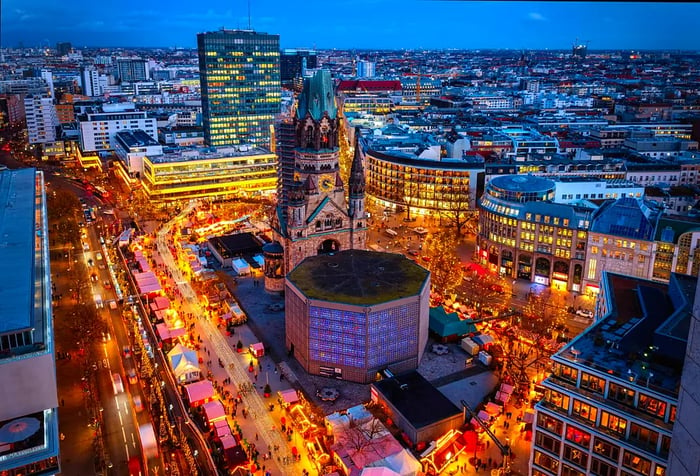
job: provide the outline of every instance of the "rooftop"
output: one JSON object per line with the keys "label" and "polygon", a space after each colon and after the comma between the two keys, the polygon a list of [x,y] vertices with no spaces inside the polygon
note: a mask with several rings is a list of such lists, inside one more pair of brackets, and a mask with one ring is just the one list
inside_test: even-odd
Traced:
{"label": "rooftop", "polygon": [[138,129],[131,131],[124,130],[116,132],[116,138],[129,148],[136,147],[156,146],[160,144],[144,131],[140,129]]}
{"label": "rooftop", "polygon": [[495,187],[509,191],[532,192],[546,192],[554,188],[555,186],[554,182],[550,179],[527,174],[529,175],[505,175],[492,178],[490,184]]}
{"label": "rooftop", "polygon": [[429,271],[400,254],[358,250],[346,250],[338,253],[308,257],[287,275],[289,282],[297,288],[310,299],[367,306],[395,300],[419,294],[429,278]]}
{"label": "rooftop", "polygon": [[609,310],[607,314],[555,354],[555,360],[561,359],[611,375],[665,395],[677,397],[688,336],[689,322],[698,278],[673,274],[669,285],[611,273],[605,273],[603,283]]}
{"label": "rooftop", "polygon": [[201,160],[221,159],[242,157],[261,156],[265,155],[274,157],[270,151],[261,147],[257,147],[250,145],[239,145],[241,146],[226,147],[219,148],[199,146],[179,147],[164,149],[164,154],[148,158],[154,164],[163,164]]}
{"label": "rooftop", "polygon": [[13,279],[5,279],[0,287],[0,334],[37,327],[34,320],[39,316],[35,316],[35,276],[35,253],[35,242],[42,232],[42,223],[36,223],[35,205],[37,205],[35,184],[36,176],[34,169],[21,169],[0,171],[0,276],[9,277]]}
{"label": "rooftop", "polygon": [[409,422],[414,428],[419,429],[462,413],[461,409],[454,404],[434,386],[416,371],[412,371],[372,383],[384,396]]}

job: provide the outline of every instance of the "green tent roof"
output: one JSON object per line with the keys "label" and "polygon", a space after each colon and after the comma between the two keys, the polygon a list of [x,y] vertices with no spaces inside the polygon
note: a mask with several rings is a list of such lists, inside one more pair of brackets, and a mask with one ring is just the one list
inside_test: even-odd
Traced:
{"label": "green tent roof", "polygon": [[460,320],[456,312],[448,314],[442,306],[430,308],[429,317],[429,327],[430,331],[434,332],[441,337],[446,337],[454,335],[460,336],[469,334],[477,331],[475,324],[470,320]]}

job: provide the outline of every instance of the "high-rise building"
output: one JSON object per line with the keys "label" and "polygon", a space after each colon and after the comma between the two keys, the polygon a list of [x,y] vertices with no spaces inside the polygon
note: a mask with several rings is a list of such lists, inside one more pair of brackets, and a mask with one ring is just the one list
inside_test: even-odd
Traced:
{"label": "high-rise building", "polygon": [[13,277],[0,287],[0,393],[0,474],[18,475],[23,474],[53,475],[59,473],[58,397],[56,384],[51,297],[51,281],[46,201],[43,173],[30,169],[0,171],[0,207],[3,211],[0,221],[0,234],[3,238],[0,248],[0,275]]}
{"label": "high-rise building", "polygon": [[55,107],[52,98],[42,95],[29,95],[24,99],[29,144],[50,143],[56,141],[56,127],[58,124],[58,120]]}
{"label": "high-rise building", "polygon": [[72,46],[70,42],[58,42],[56,46],[58,56],[64,56],[69,54],[72,50]]}
{"label": "high-rise building", "polygon": [[[329,71],[320,70],[312,77],[305,80],[303,91],[299,97],[294,124],[294,164],[291,178],[282,176],[282,184],[287,189],[280,194],[286,201],[286,214],[283,205],[278,203],[275,230],[276,238],[285,249],[285,271],[289,272],[306,257],[318,254],[325,254],[347,249],[365,249],[366,239],[365,180],[361,146],[357,142],[348,185],[349,191],[347,202],[345,185],[340,175],[339,158],[339,118]],[[281,167],[289,167],[289,163],[281,163]],[[287,151],[283,157],[291,157]]]}
{"label": "high-rise building", "polygon": [[99,73],[94,66],[88,66],[81,68],[81,74],[80,78],[82,91],[84,95],[93,97],[101,95],[101,91],[99,77]]}
{"label": "high-rise building", "polygon": [[[544,398],[535,405],[530,476],[573,475],[698,475],[697,438],[697,400],[690,395],[697,395],[697,364],[687,369],[683,363],[696,358],[697,346],[689,335],[697,293],[698,278],[674,273],[666,284],[618,274],[604,273],[599,298],[599,319],[581,334],[552,356],[552,375],[543,381]],[[675,471],[668,468],[670,453],[675,452]],[[678,435],[680,445],[671,443]],[[687,377],[695,380],[691,385]]]}
{"label": "high-rise building", "polygon": [[121,82],[126,82],[145,81],[149,79],[148,74],[147,61],[139,58],[117,58],[117,76]]}
{"label": "high-rise building", "polygon": [[117,132],[140,129],[146,132],[153,140],[157,140],[157,122],[155,118],[149,118],[146,112],[119,108],[120,104],[103,105],[103,110],[99,112],[90,112],[78,116],[80,131],[80,146],[82,151],[89,151],[106,152],[114,149],[114,142]]}
{"label": "high-rise building", "polygon": [[269,147],[274,117],[281,111],[281,92],[279,66],[279,36],[247,30],[222,30],[197,34],[205,143],[214,147],[231,145],[250,144]]}
{"label": "high-rise building", "polygon": [[317,69],[317,52],[313,50],[295,49],[286,49],[282,51],[280,58],[280,75],[281,81],[290,81],[299,77],[303,77],[308,69]]}
{"label": "high-rise building", "polygon": [[376,63],[369,61],[361,60],[357,62],[357,74],[356,74],[358,78],[371,78],[375,76],[375,69]]}

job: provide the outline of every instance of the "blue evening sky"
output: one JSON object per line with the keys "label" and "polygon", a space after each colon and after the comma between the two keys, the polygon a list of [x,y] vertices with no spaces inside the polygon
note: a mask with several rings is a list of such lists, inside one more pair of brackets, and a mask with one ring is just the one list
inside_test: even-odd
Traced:
{"label": "blue evening sky", "polygon": [[[250,0],[251,26],[258,31],[280,34],[281,47],[348,48],[371,49],[458,48],[569,49],[575,40],[589,40],[589,49],[685,49],[700,50],[700,4],[688,3],[572,2],[525,2],[418,0]],[[196,47],[196,33],[222,28],[248,28],[248,2],[244,0],[139,0],[1,0],[1,38],[3,47],[54,45],[60,41],[69,41],[75,46],[99,46]]]}

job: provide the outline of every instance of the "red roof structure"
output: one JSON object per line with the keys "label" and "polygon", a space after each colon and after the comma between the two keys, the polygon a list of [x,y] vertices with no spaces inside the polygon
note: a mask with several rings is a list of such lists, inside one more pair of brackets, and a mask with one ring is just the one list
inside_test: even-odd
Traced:
{"label": "red roof structure", "polygon": [[337,91],[356,92],[398,92],[402,91],[402,86],[400,80],[341,80],[337,87]]}

